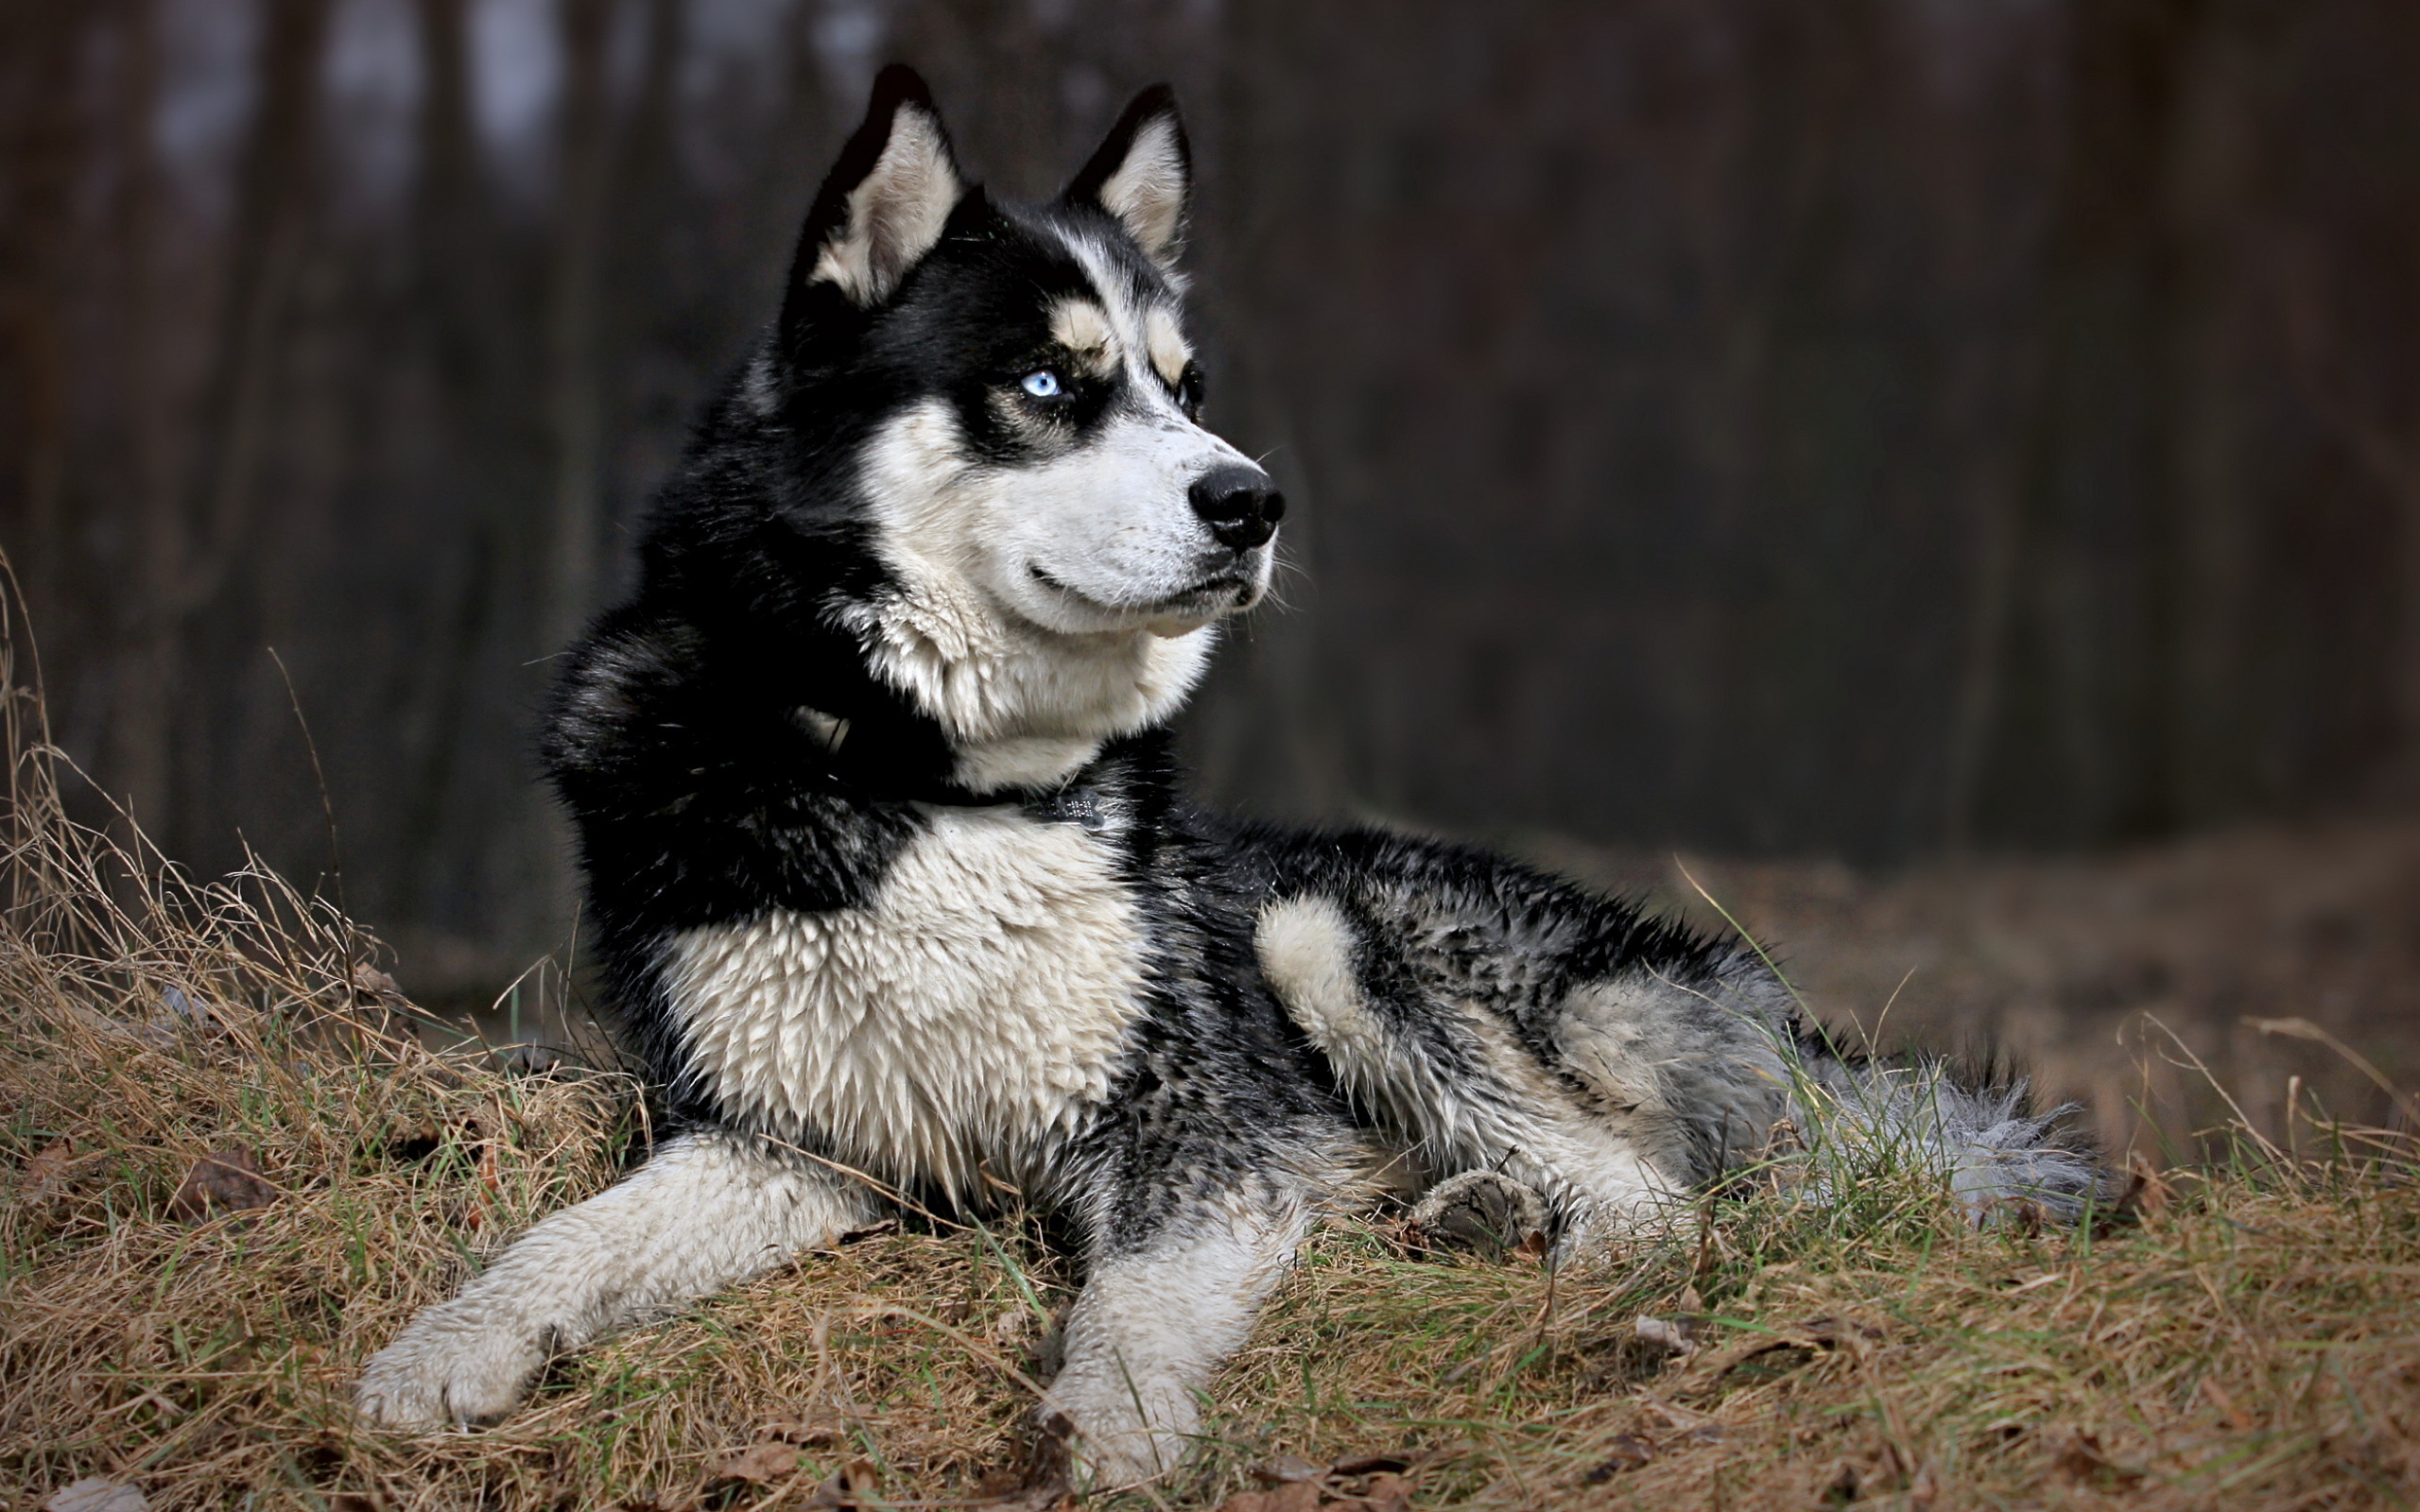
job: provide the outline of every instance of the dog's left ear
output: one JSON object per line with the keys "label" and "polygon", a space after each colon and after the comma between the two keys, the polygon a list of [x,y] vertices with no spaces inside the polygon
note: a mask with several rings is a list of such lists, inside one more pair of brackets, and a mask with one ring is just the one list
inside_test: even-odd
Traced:
{"label": "dog's left ear", "polygon": [[1181,250],[1190,190],[1191,169],[1189,146],[1171,89],[1164,83],[1145,90],[1129,105],[1092,159],[1071,180],[1062,198],[1066,204],[1096,204],[1121,223],[1150,257],[1164,268],[1173,266]]}

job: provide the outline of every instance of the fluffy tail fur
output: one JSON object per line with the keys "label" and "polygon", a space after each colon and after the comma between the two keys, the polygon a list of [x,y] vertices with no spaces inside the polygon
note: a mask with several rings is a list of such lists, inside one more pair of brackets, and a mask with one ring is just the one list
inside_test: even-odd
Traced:
{"label": "fluffy tail fur", "polygon": [[1793,1123],[1802,1132],[1808,1194],[1819,1199],[1860,1172],[1910,1168],[1945,1181],[1978,1224],[2025,1212],[2060,1222],[2073,1222],[2105,1196],[2107,1178],[2097,1154],[2066,1125],[2073,1104],[2035,1111],[2024,1080],[1965,1084],[1950,1061],[1928,1057],[1891,1061],[1840,1055],[1820,1037],[1804,1037],[1791,1057]]}

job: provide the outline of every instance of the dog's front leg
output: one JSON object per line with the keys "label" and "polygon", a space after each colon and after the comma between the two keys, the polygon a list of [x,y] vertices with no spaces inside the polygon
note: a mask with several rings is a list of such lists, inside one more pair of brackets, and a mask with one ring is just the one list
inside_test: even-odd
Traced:
{"label": "dog's front leg", "polygon": [[1069,1440],[1084,1475],[1096,1489],[1130,1486],[1156,1479],[1183,1462],[1199,1421],[1198,1395],[1220,1362],[1243,1343],[1257,1312],[1295,1254],[1307,1227],[1307,1207],[1298,1202],[1236,1195],[1182,1209],[1140,1241],[1096,1246],[1087,1282],[1066,1322],[1063,1370],[1045,1395],[1036,1418],[1045,1435]]}
{"label": "dog's front leg", "polygon": [[423,1310],[393,1343],[370,1360],[354,1391],[358,1409],[372,1421],[402,1427],[473,1422],[498,1417],[517,1402],[549,1356],[775,1265],[801,1249],[826,1243],[873,1216],[873,1202],[860,1188],[742,1135],[702,1130],[667,1141],[642,1168],[598,1196],[543,1220],[451,1300]]}

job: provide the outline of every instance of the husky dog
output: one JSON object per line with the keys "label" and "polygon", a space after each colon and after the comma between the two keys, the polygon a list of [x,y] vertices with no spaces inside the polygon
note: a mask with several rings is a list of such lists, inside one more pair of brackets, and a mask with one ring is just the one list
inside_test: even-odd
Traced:
{"label": "husky dog", "polygon": [[640,587],[579,644],[559,684],[544,751],[577,824],[594,926],[623,1025],[663,1086],[679,1131],[618,1186],[543,1222],[367,1364],[356,1400],[371,1419],[407,1426],[491,1419],[514,1405],[552,1354],[712,1292],[875,1219],[895,1199],[976,1205],[1003,1188],[1056,1211],[1081,1238],[1087,1277],[1036,1426],[1071,1445],[1095,1485],[1138,1484],[1178,1463],[1213,1369],[1238,1345],[1317,1216],[1395,1187],[1430,1188],[1429,1210],[1534,1216],[1565,1258],[1687,1221],[1689,1195],[1757,1154],[1778,1126],[1857,1120],[1926,1154],[1978,1211],[2014,1194],[2071,1212],[2099,1177],[2013,1094],[1962,1091],[1932,1066],[1869,1067],[1834,1054],[1760,957],[1489,854],[1373,830],[1291,833],[1212,818],[1181,799],[1167,732],[1226,618],[1264,596],[1285,502],[1264,471],[1201,423],[1202,373],[1185,335],[1178,259],[1190,188],[1187,140],[1165,87],[1138,96],[1058,200],[1028,207],[967,185],[924,83],[893,67],[811,208],[776,325],[710,408],[644,533]]}

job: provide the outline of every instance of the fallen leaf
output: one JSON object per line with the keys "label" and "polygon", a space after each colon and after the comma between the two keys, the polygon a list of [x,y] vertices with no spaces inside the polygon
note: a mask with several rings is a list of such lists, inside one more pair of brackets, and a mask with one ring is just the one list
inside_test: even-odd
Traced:
{"label": "fallen leaf", "polygon": [[1250,1491],[1238,1493],[1220,1505],[1219,1512],[1314,1512],[1318,1508],[1320,1493],[1318,1486],[1310,1481],[1298,1481],[1266,1491]]}
{"label": "fallen leaf", "polygon": [[2068,1434],[2053,1460],[2054,1469],[2078,1481],[2109,1482],[2127,1488],[2138,1485],[2146,1478],[2142,1471],[2119,1465],[2109,1458],[2097,1435],[2089,1431],[2078,1429]]}
{"label": "fallen leaf", "polygon": [[1643,1343],[1674,1355],[1685,1356],[1694,1353],[1697,1347],[1687,1319],[1670,1322],[1642,1314],[1635,1319],[1634,1327],[1636,1337]]}
{"label": "fallen leaf", "polygon": [[379,969],[365,963],[355,965],[352,970],[350,986],[356,998],[366,999],[387,1005],[401,1005],[407,1002],[399,985],[392,976]]}
{"label": "fallen leaf", "polygon": [[795,1471],[801,1459],[799,1451],[785,1442],[759,1442],[724,1459],[714,1469],[712,1478],[721,1480],[740,1480],[757,1484],[765,1484],[784,1478]]}
{"label": "fallen leaf", "polygon": [[2240,1432],[2249,1432],[2255,1425],[2253,1418],[2212,1377],[2204,1377],[2201,1383],[2201,1392],[2221,1415],[2230,1426]]}
{"label": "fallen leaf", "polygon": [[976,1487],[974,1503],[996,1512],[1056,1512],[1080,1505],[1062,1466],[1049,1456],[1040,1456],[1035,1463],[1000,1468],[985,1477]]}
{"label": "fallen leaf", "polygon": [[1709,1415],[1671,1402],[1651,1400],[1646,1403],[1648,1410],[1677,1435],[1694,1439],[1709,1441],[1718,1440],[1724,1436],[1724,1428],[1720,1420]]}
{"label": "fallen leaf", "polygon": [[1358,1506],[1366,1512],[1410,1512],[1410,1484],[1398,1474],[1383,1472],[1372,1476],[1369,1485],[1358,1500]]}
{"label": "fallen leaf", "polygon": [[26,1161],[22,1174],[24,1181],[33,1188],[33,1194],[38,1197],[48,1195],[52,1188],[65,1181],[75,1163],[71,1143],[60,1138],[38,1151]]}
{"label": "fallen leaf", "polygon": [[1029,1308],[1016,1307],[1006,1311],[992,1323],[986,1333],[991,1342],[1004,1351],[1016,1356],[1028,1354],[1039,1344],[1043,1331],[1041,1322]]}
{"label": "fallen leaf", "polygon": [[78,1481],[54,1493],[42,1503],[42,1512],[148,1512],[148,1503],[143,1492],[131,1484],[107,1477],[90,1477]]}
{"label": "fallen leaf", "polygon": [[826,1447],[845,1442],[854,1429],[865,1420],[860,1417],[831,1410],[814,1410],[803,1415],[766,1420],[758,1428],[758,1437],[801,1445]]}
{"label": "fallen leaf", "polygon": [[1616,1436],[1609,1446],[1607,1457],[1582,1476],[1582,1485],[1599,1485],[1617,1474],[1641,1468],[1652,1461],[1657,1452],[1652,1443],[1637,1435],[1624,1434]]}
{"label": "fallen leaf", "polygon": [[1297,1455],[1288,1454],[1279,1456],[1262,1465],[1254,1467],[1251,1473],[1265,1485],[1277,1486],[1299,1482],[1316,1482],[1323,1478],[1327,1471]]}
{"label": "fallen leaf", "polygon": [[496,1141],[487,1140],[479,1143],[475,1185],[463,1221],[464,1227],[476,1230],[486,1227],[491,1208],[503,1193]]}
{"label": "fallen leaf", "polygon": [[1349,1477],[1383,1472],[1404,1472],[1426,1457],[1422,1453],[1396,1454],[1374,1452],[1340,1457],[1330,1466],[1330,1473],[1337,1476]]}
{"label": "fallen leaf", "polygon": [[278,1191],[267,1178],[251,1148],[236,1144],[209,1152],[195,1162],[171,1199],[167,1211],[171,1218],[189,1223],[201,1221],[216,1210],[235,1211],[268,1206],[278,1198]]}
{"label": "fallen leaf", "polygon": [[856,1459],[842,1466],[819,1485],[803,1506],[820,1512],[857,1512],[866,1502],[879,1496],[879,1475],[876,1468],[870,1460]]}
{"label": "fallen leaf", "polygon": [[2167,1210],[2172,1199],[2168,1182],[2140,1153],[2135,1153],[2128,1161],[2126,1186],[2114,1204],[2103,1211],[2095,1223],[2096,1234],[2103,1234],[2119,1226],[2155,1217]]}

